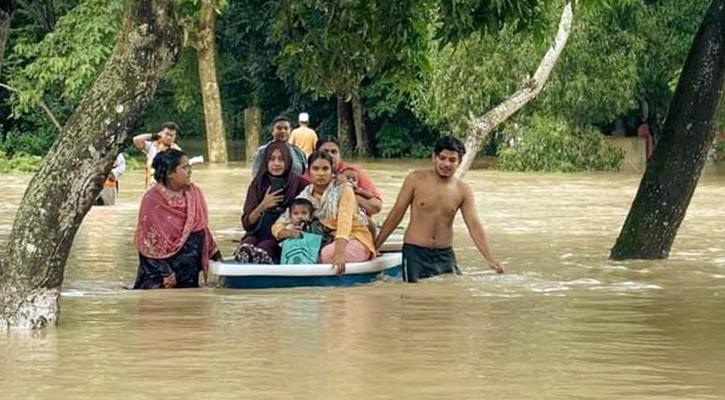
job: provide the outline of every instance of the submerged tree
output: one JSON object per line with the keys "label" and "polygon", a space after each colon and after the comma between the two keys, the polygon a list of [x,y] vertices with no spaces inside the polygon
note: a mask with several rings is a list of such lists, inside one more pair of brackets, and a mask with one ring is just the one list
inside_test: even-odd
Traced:
{"label": "submerged tree", "polygon": [[712,0],[692,44],[667,115],[659,142],[652,156],[621,232],[610,254],[611,259],[658,259],[667,258],[678,229],[682,222],[706,160],[708,151],[713,140],[712,122],[722,94],[725,71],[725,0]]}
{"label": "submerged tree", "polygon": [[179,51],[181,36],[174,17],[173,0],[158,0],[151,2],[140,0],[126,0],[122,29],[111,56],[99,77],[83,97],[79,106],[66,124],[44,161],[39,172],[32,178],[21,203],[0,264],[0,330],[20,330],[38,328],[56,322],[59,314],[59,300],[65,265],[75,234],[101,188],[102,183],[130,129],[150,100],[163,74],[174,63]]}

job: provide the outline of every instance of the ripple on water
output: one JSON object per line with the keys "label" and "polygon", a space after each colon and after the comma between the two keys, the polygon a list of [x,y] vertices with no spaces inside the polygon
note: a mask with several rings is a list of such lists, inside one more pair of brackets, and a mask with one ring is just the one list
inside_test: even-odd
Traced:
{"label": "ripple on water", "polygon": [[[4,399],[124,399],[132,389],[140,398],[183,398],[194,392],[205,398],[337,399],[346,398],[384,399],[435,398],[516,400],[521,399],[700,399],[725,397],[722,297],[725,292],[725,258],[721,257],[724,230],[718,226],[725,189],[722,179],[700,184],[676,243],[678,252],[667,262],[637,261],[613,262],[606,259],[639,181],[639,176],[610,174],[545,175],[471,171],[466,178],[477,195],[477,210],[486,226],[492,249],[508,271],[500,276],[485,267],[460,218],[455,222],[456,248],[465,274],[412,285],[385,281],[358,288],[237,291],[214,288],[172,291],[132,291],[123,289],[134,279],[137,261],[133,240],[139,202],[143,194],[143,171],[129,171],[125,176],[117,206],[91,209],[76,237],[65,275],[60,329],[48,332],[45,340],[20,340],[10,343],[0,336],[0,384]],[[247,168],[213,169],[202,166],[193,172],[209,203],[212,230],[225,245],[240,232],[239,213],[250,174]],[[375,163],[371,173],[386,200],[381,218],[387,213],[409,169],[425,164]],[[9,233],[13,213],[28,179],[0,177],[0,236]]]}

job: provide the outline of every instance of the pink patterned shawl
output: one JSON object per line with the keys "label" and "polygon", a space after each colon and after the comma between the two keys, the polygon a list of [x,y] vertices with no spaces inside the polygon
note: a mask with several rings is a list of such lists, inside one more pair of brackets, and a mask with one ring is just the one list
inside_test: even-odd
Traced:
{"label": "pink patterned shawl", "polygon": [[218,251],[218,247],[208,227],[208,212],[205,200],[200,189],[192,183],[186,190],[179,194],[170,191],[161,184],[154,185],[144,194],[139,213],[135,241],[138,251],[147,258],[158,259],[163,259],[171,257],[181,250],[192,232],[205,231],[204,247],[201,255],[204,274],[206,279],[209,258]]}

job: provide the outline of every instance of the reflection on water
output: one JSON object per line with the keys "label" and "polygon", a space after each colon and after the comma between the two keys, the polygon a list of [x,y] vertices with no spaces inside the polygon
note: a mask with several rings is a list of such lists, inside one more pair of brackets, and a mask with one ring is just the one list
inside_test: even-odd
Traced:
{"label": "reflection on water", "polygon": [[[358,288],[238,291],[209,288],[171,291],[134,292],[123,289],[134,279],[137,260],[132,238],[144,181],[140,172],[127,172],[118,205],[91,210],[76,238],[66,271],[60,328],[36,334],[0,338],[0,389],[3,399],[196,398],[405,399],[409,398],[506,399],[717,399],[725,397],[725,306],[725,225],[720,199],[725,198],[725,178],[715,174],[704,176],[674,246],[670,260],[613,262],[606,260],[638,184],[637,176],[610,174],[543,175],[476,171],[467,176],[476,193],[478,209],[497,257],[506,264],[508,273],[499,277],[484,266],[460,219],[457,223],[456,246],[464,275],[433,280],[412,286],[389,281]],[[229,255],[241,232],[239,219],[244,191],[249,181],[249,170],[237,165],[229,168],[202,167],[194,171],[194,180],[203,188],[209,204],[212,228],[224,253]],[[0,195],[0,242],[5,240],[28,176],[0,176],[4,190]],[[385,197],[388,210],[407,171],[418,164],[371,163],[367,165]]]}

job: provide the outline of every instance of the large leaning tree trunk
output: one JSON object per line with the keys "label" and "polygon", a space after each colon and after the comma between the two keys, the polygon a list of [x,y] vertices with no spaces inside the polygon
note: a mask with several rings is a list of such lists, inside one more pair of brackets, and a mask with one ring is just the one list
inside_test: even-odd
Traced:
{"label": "large leaning tree trunk", "polygon": [[359,95],[355,94],[352,98],[351,105],[352,107],[353,119],[356,141],[356,154],[359,156],[363,156],[368,155],[368,145],[366,136],[364,131],[363,112],[363,107]]}
{"label": "large leaning tree trunk", "polygon": [[201,0],[201,28],[199,44],[197,51],[199,74],[202,95],[209,162],[214,163],[227,163],[227,147],[220,94],[217,77],[216,64],[215,25],[216,18],[215,0]]}
{"label": "large leaning tree trunk", "polygon": [[566,44],[571,32],[573,18],[572,3],[568,2],[565,6],[561,15],[557,33],[553,45],[548,50],[532,78],[526,80],[522,85],[513,95],[481,117],[469,116],[467,123],[467,131],[465,143],[466,153],[462,160],[461,165],[457,171],[455,176],[462,177],[470,167],[476,155],[487,137],[498,125],[502,123],[532,100],[541,92]]}
{"label": "large leaning tree trunk", "polygon": [[0,0],[0,75],[1,77],[2,66],[4,62],[4,57],[7,40],[10,32],[11,22],[13,14],[13,6],[11,0]]}
{"label": "large leaning tree trunk", "polygon": [[123,27],[111,56],[97,80],[88,91],[45,158],[38,173],[31,180],[15,217],[15,221],[0,266],[0,331],[40,328],[57,321],[59,313],[59,299],[65,264],[75,235],[83,219],[100,191],[103,180],[111,168],[122,142],[151,99],[163,74],[175,61],[178,55],[181,37],[174,16],[172,4],[174,0],[126,0]]}
{"label": "large leaning tree trunk", "polygon": [[722,94],[725,71],[725,0],[713,0],[695,37],[683,69],[662,130],[659,142],[650,160],[624,225],[610,255],[611,259],[658,259],[667,258],[678,229],[682,222],[706,160],[707,154],[714,137],[711,125]]}

